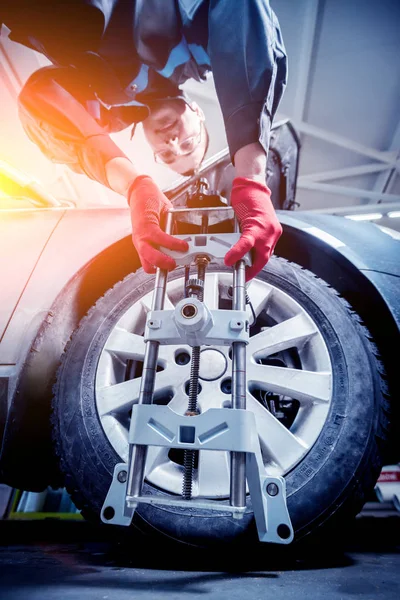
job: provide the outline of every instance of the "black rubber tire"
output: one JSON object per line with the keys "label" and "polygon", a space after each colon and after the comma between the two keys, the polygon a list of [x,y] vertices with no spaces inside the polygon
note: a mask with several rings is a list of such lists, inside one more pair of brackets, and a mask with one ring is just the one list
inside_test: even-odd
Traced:
{"label": "black rubber tire", "polygon": [[[286,475],[288,510],[298,539],[332,521],[334,516],[343,518],[357,514],[371,492],[380,472],[384,445],[387,435],[389,405],[382,366],[368,332],[345,301],[324,282],[295,264],[273,257],[259,276],[296,299],[317,323],[327,345],[333,367],[333,396],[328,417],[316,442],[301,462]],[[53,413],[53,433],[61,469],[66,476],[66,486],[85,517],[99,514],[111,481],[114,465],[121,460],[108,441],[101,426],[95,404],[94,385],[98,360],[109,333],[123,313],[136,301],[153,287],[154,279],[141,270],[124,279],[99,300],[83,320],[71,339],[64,354],[54,390]],[[223,514],[208,514],[195,510],[142,505],[135,515],[134,522],[142,529],[148,526],[178,540],[203,545],[216,541],[242,541],[256,538],[254,521],[250,504],[243,520],[235,520]],[[165,494],[146,483],[143,490],[147,494]],[[226,270],[225,266],[211,265],[210,270]],[[176,270],[170,277],[182,277],[182,270]]]}

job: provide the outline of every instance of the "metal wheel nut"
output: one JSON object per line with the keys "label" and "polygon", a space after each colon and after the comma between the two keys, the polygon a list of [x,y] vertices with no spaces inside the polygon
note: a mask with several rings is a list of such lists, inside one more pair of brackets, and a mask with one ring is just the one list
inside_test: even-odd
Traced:
{"label": "metal wheel nut", "polygon": [[123,470],[122,470],[118,473],[117,478],[120,483],[125,483],[127,480],[127,471]]}
{"label": "metal wheel nut", "polygon": [[269,495],[273,497],[274,496],[278,495],[279,491],[279,490],[278,486],[274,483],[269,483],[266,489],[266,490],[268,494]]}

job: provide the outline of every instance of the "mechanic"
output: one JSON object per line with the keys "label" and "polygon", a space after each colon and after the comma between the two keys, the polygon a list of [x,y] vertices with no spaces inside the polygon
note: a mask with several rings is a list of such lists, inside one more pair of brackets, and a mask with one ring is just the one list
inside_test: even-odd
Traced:
{"label": "mechanic", "polygon": [[68,0],[15,0],[1,3],[0,20],[11,30],[10,38],[44,54],[54,65],[37,70],[28,80],[19,95],[19,112],[26,133],[52,161],[64,163],[126,197],[131,211],[133,242],[145,271],[153,274],[156,266],[170,270],[176,267],[174,260],[158,250],[160,245],[176,251],[186,251],[187,243],[161,231],[163,218],[172,204],[150,177],[137,171],[135,165],[113,141],[108,134],[142,122],[146,138],[157,159],[184,176],[197,171],[207,150],[208,136],[202,110],[184,94],[179,86],[191,78],[202,82],[211,70],[224,120],[231,158],[236,170],[230,200],[241,227],[241,238],[225,257],[226,265],[231,266],[249,251],[253,253],[253,264],[246,272],[247,281],[255,276],[267,262],[282,231],[274,210],[265,178],[271,123],[286,85],[286,56],[278,21],[267,0]]}

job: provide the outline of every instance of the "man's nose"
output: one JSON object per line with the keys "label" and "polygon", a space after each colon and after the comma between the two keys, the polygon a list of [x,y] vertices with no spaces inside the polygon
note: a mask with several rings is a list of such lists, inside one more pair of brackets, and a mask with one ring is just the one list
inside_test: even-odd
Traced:
{"label": "man's nose", "polygon": [[179,145],[179,141],[177,136],[176,135],[172,135],[174,136],[169,137],[166,143],[174,149],[177,150]]}

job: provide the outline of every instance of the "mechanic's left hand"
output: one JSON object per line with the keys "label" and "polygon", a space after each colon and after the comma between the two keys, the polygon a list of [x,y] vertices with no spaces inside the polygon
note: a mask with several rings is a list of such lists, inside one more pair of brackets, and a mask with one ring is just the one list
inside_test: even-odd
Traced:
{"label": "mechanic's left hand", "polygon": [[246,268],[246,281],[252,279],[267,263],[282,232],[282,228],[278,220],[270,198],[271,192],[267,186],[254,180],[243,177],[236,177],[233,182],[231,197],[231,204],[241,227],[242,236],[225,256],[225,262],[226,266],[232,266],[248,252],[252,250],[253,260],[252,266]]}

